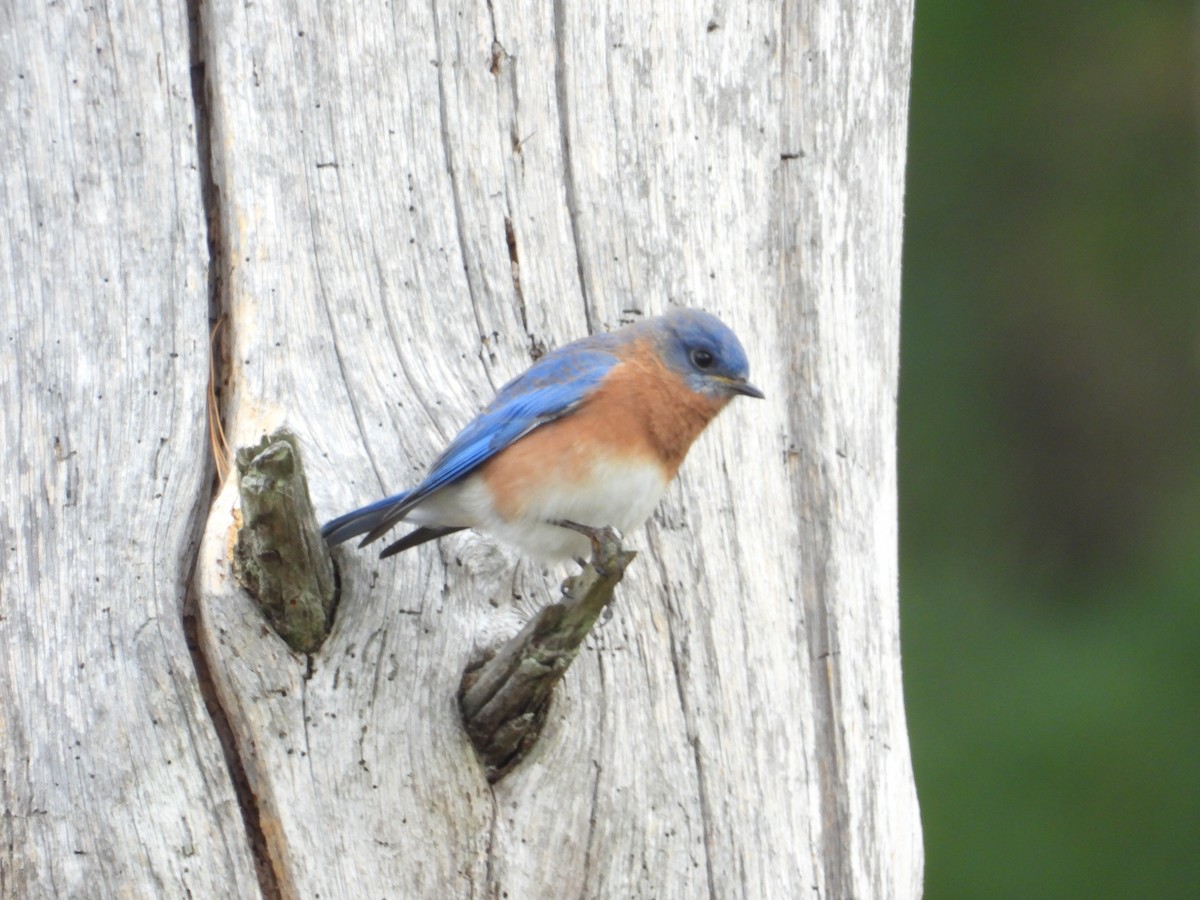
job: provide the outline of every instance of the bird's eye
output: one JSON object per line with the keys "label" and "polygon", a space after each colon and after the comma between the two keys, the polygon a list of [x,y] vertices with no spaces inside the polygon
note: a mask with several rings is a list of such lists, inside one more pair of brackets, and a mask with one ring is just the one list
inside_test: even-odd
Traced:
{"label": "bird's eye", "polygon": [[691,351],[690,358],[692,362],[697,368],[702,370],[711,368],[715,363],[715,355],[710,351],[703,348],[698,348]]}

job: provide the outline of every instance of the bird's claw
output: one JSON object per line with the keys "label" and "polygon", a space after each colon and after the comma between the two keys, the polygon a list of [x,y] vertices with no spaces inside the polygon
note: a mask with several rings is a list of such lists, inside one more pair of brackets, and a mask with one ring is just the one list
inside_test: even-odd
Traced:
{"label": "bird's claw", "polygon": [[[623,539],[621,533],[613,526],[591,526],[564,519],[552,521],[552,524],[578,532],[588,538],[592,549],[592,564],[599,571],[603,572],[606,568],[604,561],[613,558],[621,549]],[[577,560],[582,566],[585,561]]]}

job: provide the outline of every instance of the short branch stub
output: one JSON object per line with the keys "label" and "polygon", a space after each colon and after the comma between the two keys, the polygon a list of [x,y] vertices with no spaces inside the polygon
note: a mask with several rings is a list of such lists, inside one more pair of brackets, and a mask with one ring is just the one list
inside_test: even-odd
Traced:
{"label": "short branch stub", "polygon": [[562,585],[563,601],[545,606],[518,634],[487,659],[464,672],[459,698],[465,729],[485,769],[489,782],[495,783],[524,757],[537,738],[554,685],[562,678],[598,617],[612,600],[614,590],[636,553],[622,549],[619,536],[609,529],[592,534],[593,556],[579,574],[568,578]]}
{"label": "short branch stub", "polygon": [[283,431],[264,437],[257,446],[238,449],[236,456],[242,517],[234,553],[234,570],[239,582],[252,597],[273,629],[294,650],[308,654],[318,649],[328,632],[335,600],[335,575],[331,556],[315,520],[295,436]]}

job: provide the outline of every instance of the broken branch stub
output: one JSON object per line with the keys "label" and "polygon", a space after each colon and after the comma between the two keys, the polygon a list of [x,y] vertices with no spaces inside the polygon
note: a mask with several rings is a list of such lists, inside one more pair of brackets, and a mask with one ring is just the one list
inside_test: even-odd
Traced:
{"label": "broken branch stub", "polygon": [[272,629],[294,650],[309,654],[318,649],[329,631],[335,601],[336,587],[332,558],[316,523],[295,435],[281,431],[265,437],[255,446],[238,449],[236,456],[242,519],[234,551],[234,572],[240,584],[255,601]]}
{"label": "broken branch stub", "polygon": [[567,578],[562,584],[563,601],[543,608],[521,631],[494,654],[465,670],[459,694],[464,726],[491,783],[495,783],[523,759],[538,737],[554,685],[562,678],[599,616],[612,600],[615,588],[637,552],[623,550],[619,536],[609,530],[592,536],[593,556],[578,575]]}

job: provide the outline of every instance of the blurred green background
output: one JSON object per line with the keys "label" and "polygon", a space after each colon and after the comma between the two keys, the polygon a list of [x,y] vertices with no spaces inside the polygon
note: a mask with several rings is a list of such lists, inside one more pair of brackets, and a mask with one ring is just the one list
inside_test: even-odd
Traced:
{"label": "blurred green background", "polygon": [[923,0],[917,4],[907,202],[900,415],[901,591],[907,705],[926,843],[926,897],[932,900],[987,898],[1179,898],[1200,896],[1200,137],[1200,2],[1002,2]]}

